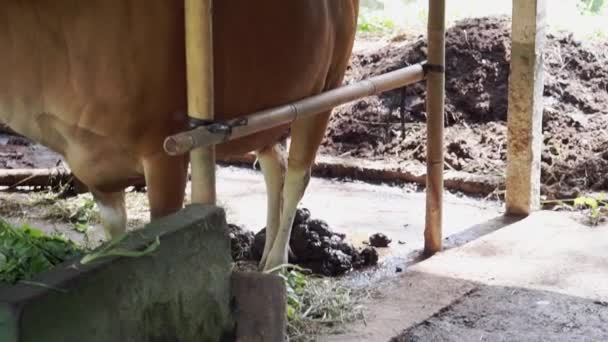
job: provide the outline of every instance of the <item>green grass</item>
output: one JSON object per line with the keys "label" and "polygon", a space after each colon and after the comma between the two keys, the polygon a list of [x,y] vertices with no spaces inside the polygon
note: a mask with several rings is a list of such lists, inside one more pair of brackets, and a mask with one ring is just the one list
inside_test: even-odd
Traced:
{"label": "green grass", "polygon": [[80,256],[84,254],[84,250],[61,235],[47,235],[35,228],[25,224],[19,227],[14,227],[0,217],[0,282],[12,284],[22,281],[30,280],[40,273],[46,271],[70,258]]}

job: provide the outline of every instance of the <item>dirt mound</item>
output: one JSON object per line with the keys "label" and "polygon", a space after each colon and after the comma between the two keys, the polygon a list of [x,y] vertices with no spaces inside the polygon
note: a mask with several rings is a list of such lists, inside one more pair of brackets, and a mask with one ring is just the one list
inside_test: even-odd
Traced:
{"label": "dirt mound", "polygon": [[0,133],[0,169],[13,169],[36,168],[50,168],[55,167],[61,163],[62,159],[59,155],[40,145],[34,143],[26,138],[19,136]]}
{"label": "dirt mound", "polygon": [[[289,262],[309,269],[315,273],[330,276],[339,276],[352,270],[377,264],[378,254],[374,248],[369,247],[359,250],[345,241],[345,235],[333,232],[324,221],[310,218],[310,211],[304,207],[297,211],[292,230],[290,241],[290,250]],[[265,228],[256,234],[236,225],[229,225],[233,260],[260,260],[264,249],[266,235]]]}
{"label": "dirt mound", "polygon": [[[506,122],[508,103],[508,81],[511,43],[510,38],[510,19],[506,17],[487,17],[463,20],[448,30],[446,37],[446,168],[482,174],[503,174],[506,160]],[[543,158],[543,181],[544,185],[567,187],[579,186],[606,189],[608,184],[603,184],[602,174],[608,171],[608,163],[600,154],[608,139],[603,133],[604,118],[608,113],[608,57],[605,53],[608,43],[587,44],[577,41],[569,34],[548,35],[545,53],[546,76],[544,93],[546,109],[543,124],[545,135]],[[332,117],[321,151],[334,155],[349,155],[357,157],[424,163],[426,152],[426,139],[425,84],[421,83],[401,89],[370,97],[339,108]],[[367,49],[354,54],[345,80],[349,83],[417,63],[426,59],[426,43],[423,36],[413,37],[402,36],[394,39],[379,49]]]}

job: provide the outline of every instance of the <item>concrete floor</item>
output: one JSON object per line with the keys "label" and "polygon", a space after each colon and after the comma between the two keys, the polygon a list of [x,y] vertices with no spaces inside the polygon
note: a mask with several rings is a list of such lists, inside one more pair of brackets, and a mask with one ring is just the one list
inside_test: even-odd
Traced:
{"label": "concrete floor", "polygon": [[[382,185],[375,185],[359,182],[344,182],[313,177],[300,206],[311,209],[312,217],[327,221],[331,229],[345,233],[351,242],[359,246],[372,234],[381,232],[390,237],[393,241],[388,248],[379,249],[382,261],[392,260],[395,264],[403,259],[412,260],[411,253],[422,248],[423,240],[425,201],[424,193],[415,191],[410,187],[401,187]],[[218,204],[226,209],[228,222],[242,225],[256,233],[265,226],[266,208],[266,192],[262,172],[236,167],[217,167],[217,182]],[[447,224],[444,228],[446,236],[461,233],[473,224],[479,224],[500,216],[502,208],[499,203],[492,201],[481,201],[446,193],[445,219]],[[0,192],[0,206],[7,206],[3,211],[9,220],[14,223],[26,221],[48,232],[58,231],[66,233],[72,240],[83,242],[83,235],[77,232],[64,222],[56,222],[45,219],[48,207],[31,205],[30,192],[16,193]],[[130,227],[140,227],[150,219],[146,193],[128,192],[126,200]],[[98,223],[94,229],[88,232],[89,240],[98,242],[103,239],[103,231]],[[190,199],[190,183],[185,198]]]}
{"label": "concrete floor", "polygon": [[[401,264],[412,260],[414,252],[422,249],[425,214],[425,194],[408,188],[384,185],[375,185],[359,182],[344,182],[313,177],[300,206],[310,209],[312,217],[325,220],[333,230],[347,234],[347,238],[357,246],[361,246],[363,241],[367,241],[370,235],[379,232],[386,234],[393,241],[388,248],[379,249],[383,266],[381,270],[394,273],[395,268],[385,264]],[[226,209],[229,222],[243,225],[247,228],[256,232],[265,226],[266,206],[266,190],[261,172],[233,167],[220,167],[217,174],[218,203]],[[475,225],[481,225],[501,217],[502,213],[502,205],[494,201],[482,201],[446,193],[444,214],[445,218],[444,236],[452,236],[447,245],[459,244],[469,239],[468,229]]]}
{"label": "concrete floor", "polygon": [[[503,217],[503,204],[446,194],[444,220],[445,251],[417,264],[416,258],[423,245],[425,195],[409,188],[335,181],[314,177],[301,204],[311,210],[313,217],[326,220],[332,229],[346,233],[353,243],[359,244],[373,233],[382,232],[394,240],[389,248],[381,250],[382,259],[378,268],[348,277],[358,285],[371,287],[375,290],[366,305],[366,320],[347,327],[344,334],[320,337],[319,341],[387,341],[399,335],[398,341],[563,341],[567,340],[608,341],[608,226],[590,227],[580,223],[581,214],[575,213],[542,211],[520,220]],[[264,226],[265,208],[265,188],[260,172],[229,167],[218,169],[218,194],[221,204],[226,207],[229,220],[256,231]],[[404,273],[395,273],[397,267],[405,269]]]}
{"label": "concrete floor", "polygon": [[[360,245],[372,233],[383,232],[393,240],[389,248],[382,249],[379,267],[347,278],[362,286],[372,286],[374,295],[366,303],[366,320],[346,327],[344,334],[320,337],[319,341],[387,341],[399,335],[398,341],[500,341],[574,340],[608,341],[608,229],[606,225],[592,228],[578,222],[574,213],[540,212],[521,220],[506,219],[502,215],[502,206],[499,202],[477,200],[446,193],[444,216],[445,251],[418,263],[416,258],[423,245],[425,195],[406,187],[396,187],[313,178],[301,205],[310,209],[313,217],[326,220],[332,229],[346,233],[353,243]],[[229,222],[244,225],[255,232],[264,226],[266,195],[261,172],[221,166],[218,170],[218,203],[226,208]],[[147,220],[147,208],[144,194],[130,193],[129,215],[137,220]],[[398,267],[406,270],[401,273],[395,272]],[[15,202],[11,196],[7,201]]]}
{"label": "concrete floor", "polygon": [[[300,206],[310,209],[313,218],[325,220],[333,230],[347,234],[347,238],[355,245],[360,246],[374,233],[381,232],[393,240],[388,248],[379,249],[382,272],[368,272],[375,277],[394,273],[396,265],[412,262],[415,253],[423,247],[423,237],[425,214],[425,194],[407,186],[374,185],[355,181],[344,182],[313,177]],[[217,182],[218,204],[226,209],[228,222],[242,225],[256,233],[265,226],[266,206],[266,189],[261,172],[237,167],[217,167]],[[444,236],[449,236],[448,245],[458,245],[475,237],[478,232],[469,228],[474,224],[485,229],[484,223],[501,217],[502,205],[494,201],[482,201],[446,193],[444,214],[445,218]],[[25,221],[48,232],[58,231],[65,233],[73,240],[83,242],[84,235],[77,232],[68,224],[45,219],[49,208],[42,206],[32,206],[31,192],[16,193],[0,192],[0,206],[7,206],[3,211],[10,221],[17,224]],[[140,227],[150,219],[146,193],[128,192],[126,201],[130,227]],[[103,239],[102,227],[98,224],[87,233],[89,240],[98,243]],[[190,199],[189,184],[185,198]]]}
{"label": "concrete floor", "polygon": [[571,214],[544,211],[515,222],[503,222],[504,227],[467,244],[438,254],[409,268],[404,274],[379,284],[377,296],[367,303],[366,322],[348,326],[346,334],[322,337],[321,341],[388,341],[401,333],[400,341],[608,341],[608,226],[591,227],[580,224]]}

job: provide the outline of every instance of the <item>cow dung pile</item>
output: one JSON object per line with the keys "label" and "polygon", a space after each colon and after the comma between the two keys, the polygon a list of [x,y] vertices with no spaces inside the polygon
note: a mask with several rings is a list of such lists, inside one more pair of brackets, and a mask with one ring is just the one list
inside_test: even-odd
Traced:
{"label": "cow dung pile", "polygon": [[392,241],[392,240],[382,233],[378,233],[371,235],[369,239],[369,245],[374,247],[383,248],[387,248]]}
{"label": "cow dung pile", "polygon": [[[378,261],[378,253],[372,246],[358,249],[345,241],[346,236],[332,231],[324,220],[311,218],[310,210],[299,207],[294,220],[290,242],[290,248],[289,263],[310,269],[313,273],[328,276],[337,276],[342,275],[354,269],[360,269],[364,267],[376,265]],[[238,261],[260,261],[264,249],[266,234],[265,228],[256,234],[234,224],[229,224],[229,230],[233,260]]]}

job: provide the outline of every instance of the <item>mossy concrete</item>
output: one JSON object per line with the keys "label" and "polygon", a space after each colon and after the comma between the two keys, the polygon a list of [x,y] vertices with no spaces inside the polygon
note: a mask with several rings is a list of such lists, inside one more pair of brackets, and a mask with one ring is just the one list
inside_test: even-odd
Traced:
{"label": "mossy concrete", "polygon": [[114,257],[84,265],[78,260],[67,262],[34,280],[45,286],[20,284],[13,286],[0,286],[0,342],[74,342],[141,341],[154,342],[219,341],[233,338],[234,325],[231,312],[231,258],[224,211],[218,207],[191,205],[176,214],[150,223],[143,229],[131,232],[119,247],[141,250],[160,237],[160,247],[149,255],[134,258]]}

